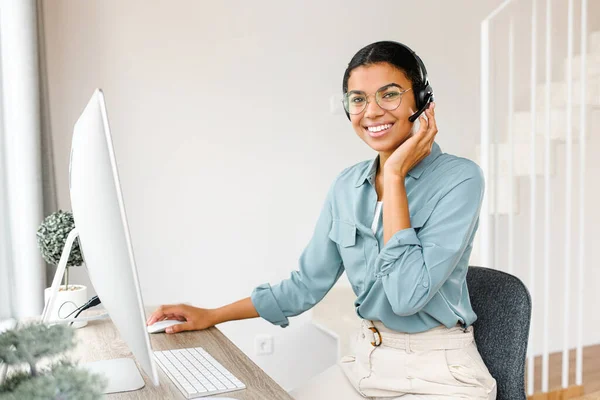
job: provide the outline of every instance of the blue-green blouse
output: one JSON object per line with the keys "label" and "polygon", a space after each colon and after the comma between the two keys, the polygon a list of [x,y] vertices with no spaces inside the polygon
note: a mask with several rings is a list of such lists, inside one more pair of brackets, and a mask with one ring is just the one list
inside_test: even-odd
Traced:
{"label": "blue-green blouse", "polygon": [[275,285],[263,284],[254,289],[251,299],[259,315],[272,323],[285,327],[289,324],[288,317],[297,315],[311,308],[321,300],[345,270],[356,297],[354,302],[356,313],[360,318],[380,321],[389,328],[401,332],[414,333],[428,330],[441,324],[451,328],[459,323],[469,327],[477,318],[471,307],[466,281],[466,277],[474,236],[478,226],[480,209],[484,192],[484,180],[481,168],[471,160],[442,152],[438,144],[434,142],[431,153],[413,168],[406,177],[405,184],[410,213],[411,227],[397,231],[384,246],[382,217],[375,234],[371,229],[377,202],[375,179],[379,161],[379,156],[344,169],[334,180],[328,192],[311,240],[300,256],[298,270],[292,272],[290,277]]}

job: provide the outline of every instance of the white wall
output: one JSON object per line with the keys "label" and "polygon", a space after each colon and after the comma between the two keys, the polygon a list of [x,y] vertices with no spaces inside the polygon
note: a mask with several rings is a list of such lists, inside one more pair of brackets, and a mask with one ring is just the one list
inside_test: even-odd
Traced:
{"label": "white wall", "polygon": [[[50,103],[60,207],[68,209],[68,158],[73,124],[96,86],[104,88],[145,304],[188,302],[201,307],[215,307],[250,295],[252,288],[263,282],[276,282],[288,276],[310,237],[329,184],[342,168],[376,155],[356,136],[343,114],[332,115],[329,110],[330,96],[340,93],[343,72],[352,55],[361,47],[376,40],[395,39],[412,46],[426,63],[436,94],[436,114],[440,130],[437,141],[445,152],[472,157],[479,135],[479,21],[501,1],[441,1],[419,2],[309,1],[286,3],[273,1],[177,2],[108,1],[80,2],[51,0],[44,3]],[[293,319],[285,331],[260,320],[227,323],[220,326],[235,343],[288,390],[332,363],[330,342],[305,328],[309,313]],[[254,356],[253,337],[261,332],[275,335],[275,354],[267,357]],[[85,280],[83,271],[76,271],[77,280]],[[295,368],[280,368],[293,359]]]}

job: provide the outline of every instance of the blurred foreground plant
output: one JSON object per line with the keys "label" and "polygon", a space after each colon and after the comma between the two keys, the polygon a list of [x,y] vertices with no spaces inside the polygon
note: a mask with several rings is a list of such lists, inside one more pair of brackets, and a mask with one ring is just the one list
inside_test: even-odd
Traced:
{"label": "blurred foreground plant", "polygon": [[[63,353],[75,346],[74,337],[74,329],[65,325],[57,325],[49,326],[38,323],[33,323],[16,329],[10,330],[0,334],[0,362],[5,363],[10,368],[6,378],[0,377],[0,400],[35,399],[51,399],[55,400],[74,399],[92,400],[101,398],[106,383],[103,377],[92,374],[86,370],[78,367],[74,364],[58,357]],[[58,358],[44,366],[39,365],[43,358]]]}

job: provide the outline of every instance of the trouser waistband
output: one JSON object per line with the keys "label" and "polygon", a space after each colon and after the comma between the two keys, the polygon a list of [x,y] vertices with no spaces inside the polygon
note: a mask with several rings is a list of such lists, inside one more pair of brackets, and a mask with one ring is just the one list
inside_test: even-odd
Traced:
{"label": "trouser waistband", "polygon": [[459,326],[448,328],[442,325],[424,332],[416,333],[404,333],[395,331],[388,328],[379,321],[362,320],[361,329],[362,333],[365,337],[370,339],[373,346],[377,346],[381,345],[394,348],[407,350],[408,352],[417,351],[448,349],[456,349],[463,348],[469,345],[474,341],[473,326],[466,328]]}

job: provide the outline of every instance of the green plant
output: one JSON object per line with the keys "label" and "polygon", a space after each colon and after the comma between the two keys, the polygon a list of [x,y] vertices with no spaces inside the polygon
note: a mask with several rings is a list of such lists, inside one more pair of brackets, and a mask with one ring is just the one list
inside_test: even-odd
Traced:
{"label": "green plant", "polygon": [[10,330],[0,334],[0,361],[11,367],[10,373],[4,381],[0,381],[0,400],[35,399],[43,400],[50,399],[99,399],[106,383],[104,378],[89,372],[64,359],[58,359],[45,366],[38,365],[42,358],[57,357],[62,353],[74,347],[74,329],[64,325],[56,325],[50,326],[38,323],[33,323],[14,330]]}
{"label": "green plant", "polygon": [[[73,215],[71,212],[59,210],[50,215],[44,219],[37,231],[37,242],[42,256],[47,263],[54,265],[58,265],[68,235],[75,227]],[[70,253],[65,274],[65,287],[68,291],[69,277],[69,267],[82,265],[84,261],[78,237],[74,242]]]}

